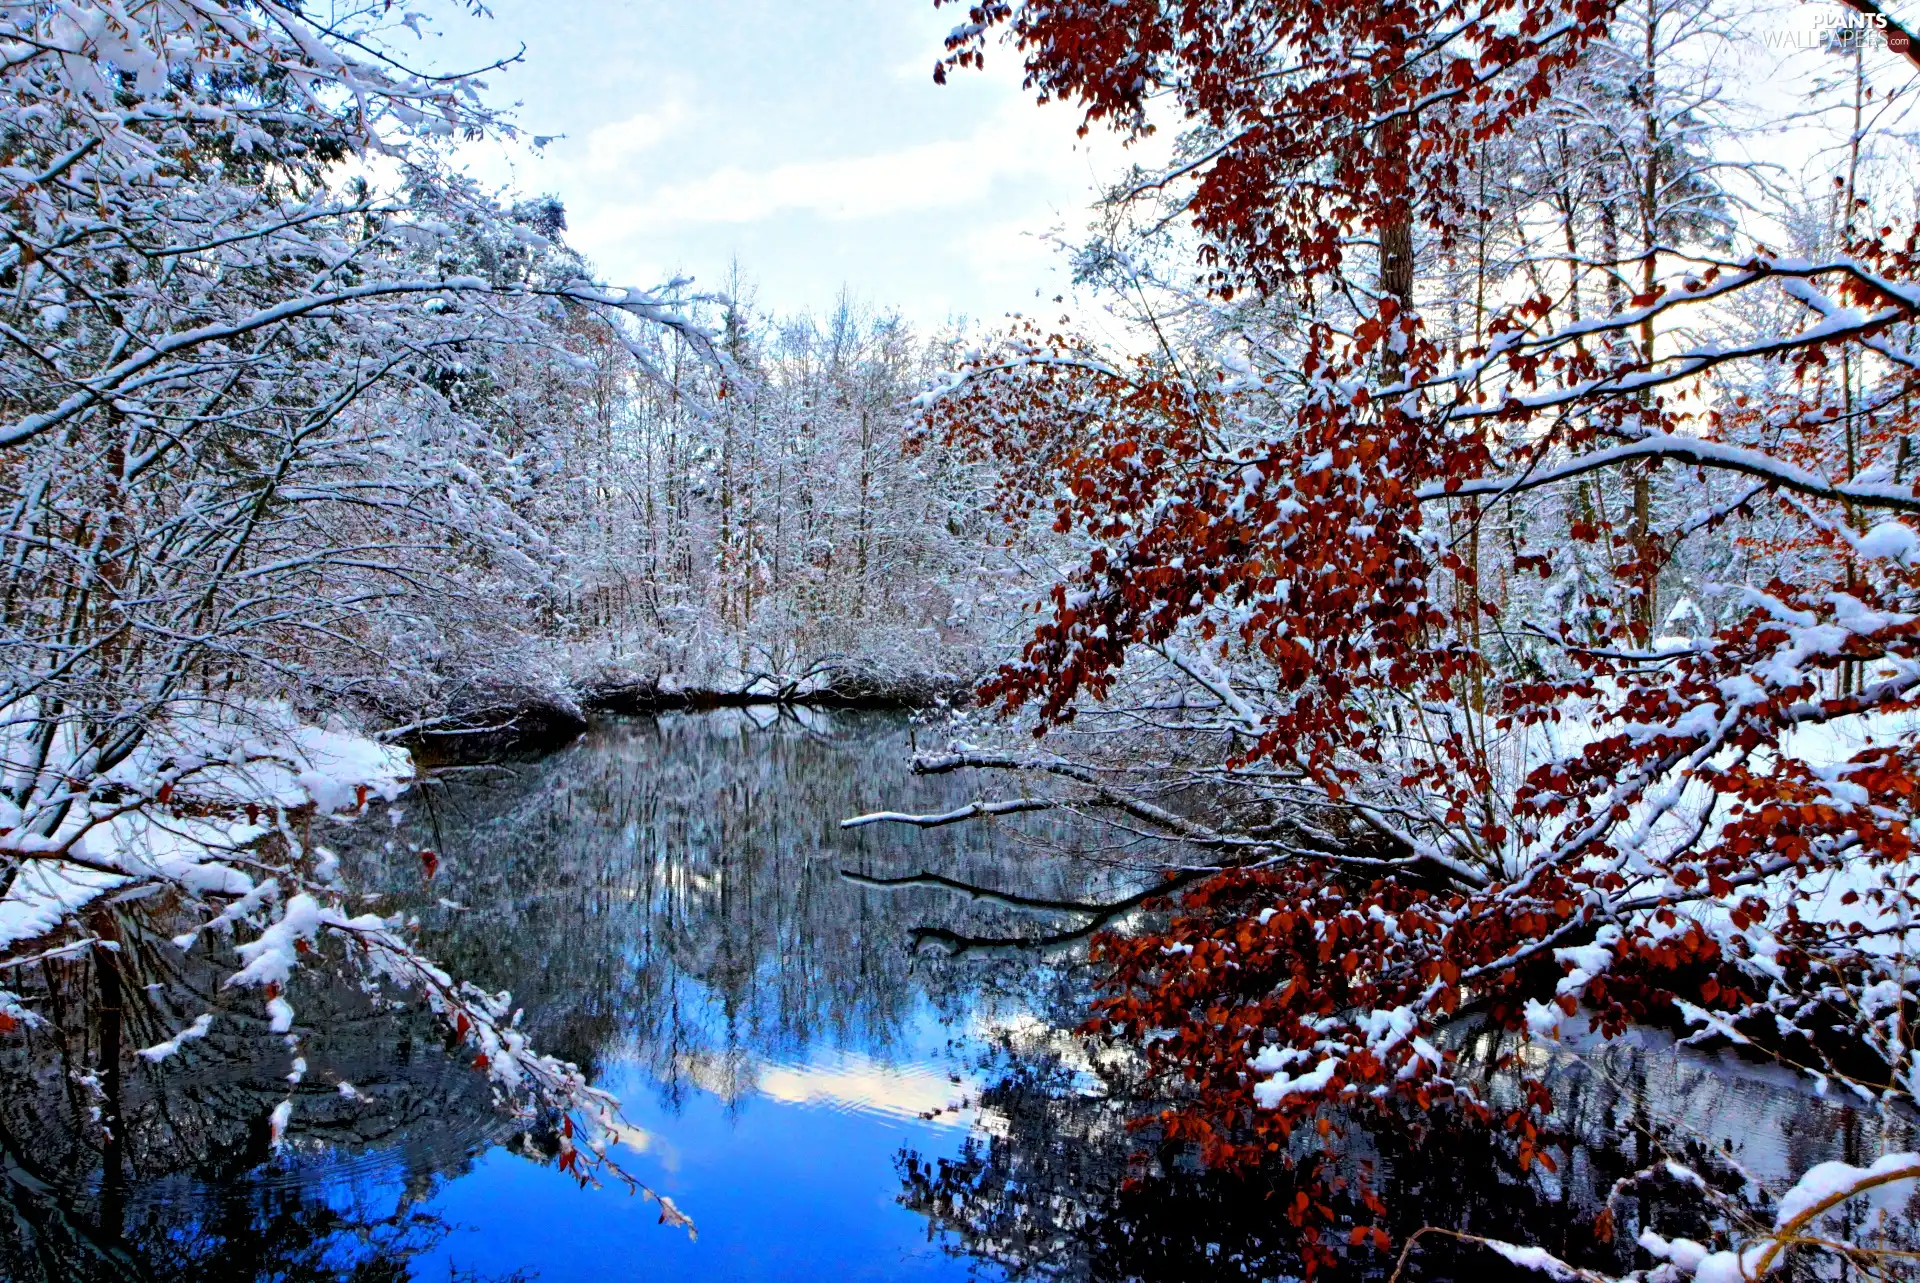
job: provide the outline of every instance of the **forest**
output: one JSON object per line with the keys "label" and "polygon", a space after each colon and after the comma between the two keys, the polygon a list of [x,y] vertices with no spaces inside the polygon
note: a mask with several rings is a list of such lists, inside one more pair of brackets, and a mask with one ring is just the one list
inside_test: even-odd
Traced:
{"label": "forest", "polygon": [[[1259,0],[934,0],[959,25],[926,59],[943,85],[1011,61],[1027,93],[1126,143],[1128,159],[1062,253],[1107,325],[1049,312],[928,329],[847,296],[817,314],[761,307],[747,261],[720,280],[613,285],[569,242],[566,195],[494,192],[463,167],[463,147],[519,129],[480,82],[408,63],[401,38],[434,16],[405,0],[0,0],[0,556],[0,1036],[31,1052],[73,1000],[118,1012],[134,963],[215,966],[217,1004],[98,1042],[83,1078],[110,1139],[123,1073],[193,1055],[243,1001],[283,1043],[289,1091],[269,1108],[270,1146],[291,1134],[325,976],[425,1014],[507,1113],[540,1120],[544,1160],[585,1184],[626,1184],[680,1226],[690,1217],[623,1167],[621,1100],[538,1038],[471,939],[460,970],[422,946],[417,920],[373,908],[331,825],[398,807],[440,762],[564,741],[599,714],[724,704],[918,707],[899,778],[956,781],[958,804],[841,815],[847,831],[993,828],[1041,812],[1050,843],[1073,831],[1127,895],[1045,938],[932,928],[910,943],[943,956],[1084,943],[1094,996],[1078,1035],[1131,1063],[1154,1093],[1129,1133],[1208,1172],[1287,1171],[1290,1270],[1394,1272],[1443,1235],[1552,1278],[1911,1277],[1898,1217],[1821,1226],[1920,1176],[1913,1152],[1820,1163],[1782,1190],[1664,1159],[1621,1174],[1585,1224],[1580,1259],[1458,1228],[1410,1225],[1343,1147],[1362,1127],[1466,1135],[1532,1177],[1568,1161],[1568,1118],[1546,1056],[1663,1031],[1674,1047],[1760,1062],[1901,1132],[1920,1094],[1914,809],[1920,790],[1920,119],[1920,13],[1876,0],[1395,0],[1279,7]],[[1697,1240],[1620,1221],[1637,1188],[1679,1182],[1717,1200]],[[441,887],[439,840],[407,828],[408,879]],[[914,1198],[952,1219],[965,1199],[914,1172]],[[924,874],[871,885],[994,889]]]}

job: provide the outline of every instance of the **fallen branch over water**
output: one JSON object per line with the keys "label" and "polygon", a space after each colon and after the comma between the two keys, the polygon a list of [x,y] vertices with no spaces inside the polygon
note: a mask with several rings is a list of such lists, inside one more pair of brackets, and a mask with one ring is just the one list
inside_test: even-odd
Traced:
{"label": "fallen branch over water", "polygon": [[1094,903],[1027,896],[966,882],[926,871],[899,877],[883,877],[842,869],[841,878],[859,885],[889,891],[928,886],[954,892],[976,901],[988,901],[1022,909],[1088,915],[1086,921],[1071,929],[1040,936],[991,936],[970,934],[935,926],[916,927],[909,932],[909,947],[916,951],[929,942],[944,944],[951,956],[977,951],[1015,949],[1047,949],[1087,938],[1127,912],[1198,879],[1219,873],[1215,868],[1192,868],[1166,872],[1162,880],[1115,901]]}
{"label": "fallen branch over water", "polygon": [[1040,799],[1017,799],[997,802],[978,800],[951,811],[932,814],[917,814],[887,811],[870,813],[841,820],[840,826],[844,831],[881,823],[898,823],[923,828],[940,827],[977,818],[1052,809],[1059,804],[1053,801]]}

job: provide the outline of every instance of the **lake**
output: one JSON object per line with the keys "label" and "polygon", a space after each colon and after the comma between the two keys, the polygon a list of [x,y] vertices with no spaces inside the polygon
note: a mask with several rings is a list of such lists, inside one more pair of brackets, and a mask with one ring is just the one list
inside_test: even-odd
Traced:
{"label": "lake", "polygon": [[[343,989],[299,994],[307,1062],[285,1146],[269,1146],[266,1117],[286,1094],[287,1059],[248,998],[220,992],[218,967],[186,962],[133,929],[124,956],[126,1046],[144,1046],[204,1009],[222,1012],[213,1034],[157,1068],[126,1057],[115,1137],[98,1127],[100,1014],[51,972],[56,1028],[6,1045],[0,1100],[1,1277],[11,1280],[900,1280],[1022,1277],[1175,1279],[1289,1277],[1299,1262],[1287,1175],[1205,1173],[1127,1125],[1152,1106],[1128,1089],[1131,1055],[1074,1038],[1092,983],[1081,951],[911,949],[917,929],[995,936],[1045,934],[1078,921],[923,887],[884,890],[847,877],[932,873],[1047,900],[1107,899],[1144,884],[1130,847],[1046,814],[934,829],[839,828],[841,818],[876,809],[943,811],[978,796],[981,780],[907,772],[918,729],[905,716],[727,711],[609,722],[541,760],[445,770],[408,798],[328,833],[372,907],[417,916],[422,943],[454,972],[515,993],[537,1044],[577,1062],[626,1103],[619,1164],[695,1219],[698,1237],[659,1223],[656,1206],[614,1185],[586,1190],[551,1165],[541,1126],[510,1120],[425,1020],[374,995]],[[1489,1138],[1436,1126],[1415,1134],[1358,1120],[1334,1133],[1328,1153],[1390,1195],[1399,1232],[1438,1223],[1594,1255],[1591,1211],[1614,1179],[1663,1156],[1728,1156],[1761,1179],[1828,1157],[1861,1158],[1906,1124],[1813,1096],[1780,1071],[1687,1053],[1651,1034],[1605,1051],[1573,1048],[1556,1068],[1572,1146],[1560,1172],[1515,1172]],[[1657,1183],[1634,1200],[1634,1216],[1669,1233],[1705,1228],[1696,1192]],[[1411,1277],[1500,1277],[1478,1249],[1437,1249]],[[1355,1257],[1353,1274],[1383,1276],[1393,1262]],[[426,846],[441,858],[430,882],[415,852]]]}

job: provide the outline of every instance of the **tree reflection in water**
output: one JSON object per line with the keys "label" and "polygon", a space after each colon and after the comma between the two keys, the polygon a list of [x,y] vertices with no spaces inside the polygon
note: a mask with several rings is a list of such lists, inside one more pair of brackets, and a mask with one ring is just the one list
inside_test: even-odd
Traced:
{"label": "tree reflection in water", "polygon": [[[1815,1098],[1785,1074],[1724,1058],[1695,1056],[1650,1033],[1585,1057],[1565,1053],[1551,1071],[1562,1132],[1554,1171],[1521,1169],[1500,1137],[1435,1111],[1414,1127],[1396,1116],[1342,1117],[1328,1136],[1295,1148],[1295,1163],[1237,1175],[1201,1169],[1180,1149],[1154,1146],[1151,1129],[1127,1125],[1150,1114],[1154,1103],[1138,1099],[1129,1056],[1065,1051],[1059,1036],[1005,1042],[998,1077],[980,1098],[989,1122],[956,1159],[927,1159],[907,1148],[898,1156],[902,1203],[920,1212],[949,1251],[995,1262],[1011,1277],[1080,1280],[1268,1280],[1300,1277],[1304,1233],[1334,1245],[1342,1263],[1325,1277],[1378,1280],[1392,1276],[1402,1244],[1425,1225],[1544,1248],[1577,1265],[1617,1275],[1652,1262],[1633,1245],[1642,1228],[1707,1242],[1717,1225],[1708,1197],[1661,1167],[1670,1158],[1706,1175],[1724,1196],[1750,1189],[1741,1173],[1778,1187],[1820,1160],[1859,1162],[1914,1143],[1914,1122]],[[1408,1280],[1539,1280],[1478,1244],[1425,1234],[1399,1277]],[[1596,1234],[1596,1216],[1616,1182],[1652,1167],[1614,1205],[1617,1222],[1609,1238]],[[1909,1248],[1920,1240],[1911,1208],[1872,1227],[1888,1241]],[[1770,1278],[1853,1278],[1832,1262],[1797,1261]],[[1349,1242],[1353,1227],[1379,1224],[1392,1236],[1392,1255]],[[1384,1220],[1367,1212],[1355,1190],[1364,1181],[1389,1209]],[[1489,1062],[1498,1045],[1491,1037],[1463,1051],[1463,1059]],[[1870,1214],[1860,1207],[1850,1228],[1862,1232]]]}
{"label": "tree reflection in water", "polygon": [[[404,1278],[404,1260],[439,1237],[445,1228],[415,1207],[439,1180],[462,1169],[471,1146],[447,1143],[449,1135],[502,1139],[513,1129],[493,1113],[485,1086],[422,1037],[431,1026],[384,1012],[356,993],[313,994],[302,1016],[321,1019],[302,1048],[312,1068],[293,1094],[300,1127],[279,1154],[269,1150],[268,1114],[288,1093],[286,1054],[264,1024],[241,1007],[223,1008],[210,1036],[157,1067],[129,1054],[153,1039],[158,1016],[187,1005],[187,994],[209,1003],[222,970],[204,959],[172,970],[145,931],[161,924],[134,908],[117,913],[122,950],[45,970],[39,994],[58,1010],[49,1026],[10,1041],[0,1068],[0,1199],[10,1216],[0,1224],[0,1279],[33,1280],[272,1278],[314,1280]],[[342,1082],[355,1084],[358,1100],[341,1094]]]}
{"label": "tree reflection in water", "polygon": [[930,868],[966,880],[1069,899],[1101,893],[1108,870],[1043,854],[1068,849],[1070,826],[1037,816],[925,833],[839,829],[841,818],[894,803],[939,810],[972,797],[978,780],[908,777],[911,727],[897,715],[777,716],[757,710],[643,719],[607,726],[560,754],[509,771],[482,771],[408,809],[394,851],[418,844],[443,850],[445,886],[422,887],[412,857],[372,860],[362,881],[394,892],[387,902],[421,913],[437,956],[482,984],[513,989],[539,1044],[591,1068],[608,1054],[639,1058],[669,1098],[697,1087],[732,1096],[750,1091],[755,1065],[801,1061],[816,1047],[853,1048],[880,1058],[894,1051],[921,1003],[958,1029],[1002,1003],[1029,1010],[1037,984],[1061,982],[1061,968],[1027,958],[964,960],[956,966],[903,949],[910,927],[931,922],[978,930],[1020,930],[1032,916],[926,889],[885,892],[850,885],[842,869],[892,874]]}

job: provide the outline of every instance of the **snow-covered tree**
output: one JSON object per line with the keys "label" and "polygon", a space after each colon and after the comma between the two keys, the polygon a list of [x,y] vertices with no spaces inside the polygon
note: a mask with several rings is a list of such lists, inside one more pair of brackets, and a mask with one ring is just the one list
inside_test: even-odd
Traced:
{"label": "snow-covered tree", "polygon": [[[311,9],[263,0],[82,0],[0,4],[0,199],[5,205],[0,312],[0,491],[6,571],[0,694],[0,983],[49,950],[111,972],[124,903],[167,904],[180,948],[237,947],[232,986],[261,992],[301,1074],[290,985],[309,961],[417,993],[472,1050],[505,1099],[573,1116],[558,1161],[584,1176],[603,1159],[613,1105],[573,1068],[527,1047],[508,1000],[461,983],[412,950],[401,924],[350,910],[330,855],[310,838],[314,813],[353,813],[402,789],[412,772],[407,755],[306,716],[408,691],[394,664],[430,669],[433,644],[554,559],[536,507],[555,442],[519,439],[505,357],[571,366],[581,334],[663,325],[703,352],[706,339],[660,295],[595,286],[544,230],[540,209],[501,209],[441,171],[443,143],[496,127],[471,78],[411,72],[393,51],[424,15],[390,2]],[[0,994],[0,1021],[8,1030],[39,1016],[11,990]],[[204,1017],[149,1051],[160,1057],[207,1029]]]}

